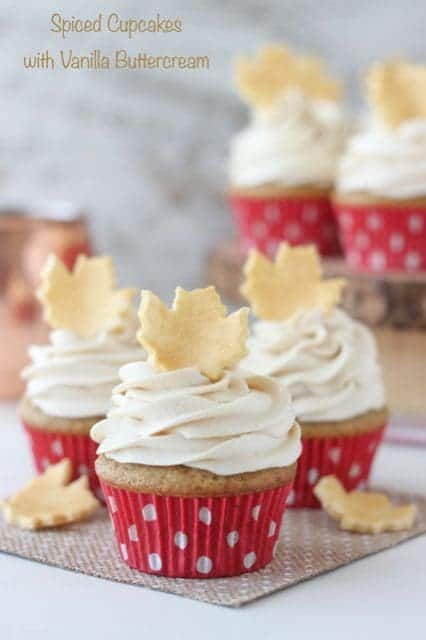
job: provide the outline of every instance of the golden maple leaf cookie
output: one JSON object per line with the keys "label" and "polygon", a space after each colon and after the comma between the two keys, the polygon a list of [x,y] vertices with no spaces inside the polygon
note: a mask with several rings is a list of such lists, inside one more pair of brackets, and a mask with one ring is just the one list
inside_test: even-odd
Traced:
{"label": "golden maple leaf cookie", "polygon": [[376,65],[370,71],[367,78],[367,86],[368,100],[376,117],[390,128],[396,127],[405,121],[418,118],[426,118],[426,65],[415,64],[404,61],[396,60]]}
{"label": "golden maple leaf cookie", "polygon": [[214,287],[186,291],[178,286],[171,311],[150,291],[142,291],[139,315],[141,326],[138,335],[138,339],[148,352],[150,364],[161,370],[174,370],[187,367],[196,367],[205,375],[213,380],[219,378],[225,368],[231,367],[247,354],[245,345],[248,334],[248,309],[244,308],[226,317],[226,308],[222,303]]}
{"label": "golden maple leaf cookie", "polygon": [[275,100],[291,90],[298,90],[305,95],[316,99],[337,100],[341,94],[341,85],[326,72],[320,59],[313,56],[302,56],[294,54],[287,47],[280,45],[269,45],[262,48],[257,55],[252,59],[244,57],[237,60],[235,70],[236,84],[242,98],[253,106],[262,108],[271,106]]}
{"label": "golden maple leaf cookie", "polygon": [[55,255],[51,254],[44,265],[41,275],[41,284],[37,294],[43,305],[45,318],[52,328],[70,330],[83,337],[89,337],[103,331],[111,331],[120,329],[123,325],[124,316],[128,313],[134,293],[134,289],[115,289],[115,276],[112,260],[108,257],[95,257],[89,258],[83,255],[78,257],[72,272],[68,271],[64,265]]}
{"label": "golden maple leaf cookie", "polygon": [[51,466],[41,475],[32,479],[26,487],[5,501],[1,505],[6,521],[21,528],[31,530],[57,526],[82,520],[92,514],[98,508],[99,503],[88,488],[88,481],[87,476],[83,476],[69,484],[72,474],[72,466],[70,460],[66,458],[56,464]]}
{"label": "golden maple leaf cookie", "polygon": [[284,321],[301,311],[305,311],[316,308],[326,312],[330,310],[339,302],[342,290],[345,284],[343,279],[334,279],[322,280],[322,272],[320,260],[316,248],[312,245],[291,247],[286,243],[281,243],[277,253],[275,263],[256,250],[252,249],[244,267],[245,279],[241,288],[241,293],[250,303],[253,311],[259,318],[269,321]]}
{"label": "golden maple leaf cookie", "polygon": [[385,494],[358,491],[346,492],[339,480],[333,476],[325,476],[317,484],[314,489],[314,493],[327,513],[332,517],[338,520],[342,529],[357,532],[375,534],[388,531],[397,531],[413,527],[416,510],[414,505],[393,506]]}

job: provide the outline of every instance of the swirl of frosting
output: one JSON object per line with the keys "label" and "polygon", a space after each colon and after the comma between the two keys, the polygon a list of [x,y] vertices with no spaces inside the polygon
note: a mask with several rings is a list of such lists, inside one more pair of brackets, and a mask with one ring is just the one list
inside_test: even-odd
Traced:
{"label": "swirl of frosting", "polygon": [[236,136],[231,144],[230,177],[232,187],[255,187],[269,184],[286,187],[296,187],[306,185],[312,185],[328,187],[333,183],[340,154],[343,148],[347,132],[347,125],[340,105],[330,101],[314,100],[295,91],[286,94],[270,108],[255,112],[251,124]]}
{"label": "swirl of frosting", "polygon": [[426,196],[426,119],[418,119],[405,122],[394,130],[386,130],[378,126],[374,127],[355,136],[350,142],[340,164],[337,182],[337,189],[340,193],[363,192],[378,196],[399,199],[422,197]]}
{"label": "swirl of frosting", "polygon": [[248,374],[239,370],[226,371],[220,380],[212,382],[193,367],[161,373],[154,372],[145,361],[126,365],[119,370],[122,382],[113,392],[112,405],[107,417],[92,427],[91,438],[99,443],[98,452],[120,463],[134,463],[158,466],[181,465],[206,470],[219,475],[228,475],[293,464],[301,453],[300,434],[288,392],[279,382],[267,377]]}
{"label": "swirl of frosting", "polygon": [[112,389],[119,383],[118,371],[123,364],[143,358],[145,353],[136,340],[136,315],[121,332],[104,332],[93,338],[83,338],[67,330],[55,330],[50,333],[50,344],[30,347],[29,352],[32,363],[24,369],[22,376],[27,383],[26,396],[47,415],[73,419],[106,415],[110,402]]}
{"label": "swirl of frosting", "polygon": [[297,315],[283,323],[261,322],[255,323],[253,336],[249,341],[249,354],[241,363],[247,370],[279,378],[290,390],[297,418],[305,422],[314,422],[349,419],[371,410],[384,408],[385,402],[381,370],[378,363],[376,346],[372,334],[366,327],[350,318],[345,312],[336,309],[328,315],[316,310]]}

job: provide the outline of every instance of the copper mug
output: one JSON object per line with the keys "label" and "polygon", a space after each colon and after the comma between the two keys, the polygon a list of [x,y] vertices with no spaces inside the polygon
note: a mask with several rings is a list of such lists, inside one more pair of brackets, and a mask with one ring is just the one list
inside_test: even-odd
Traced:
{"label": "copper mug", "polygon": [[47,341],[47,328],[42,318],[40,307],[35,294],[39,283],[39,274],[48,254],[54,252],[71,270],[77,257],[81,253],[91,255],[92,249],[85,217],[80,210],[70,202],[60,201],[53,201],[21,207],[0,207],[0,339],[2,356],[0,360],[0,399],[10,399],[18,397],[22,392],[23,384],[20,378],[20,372],[27,360],[28,345]]}

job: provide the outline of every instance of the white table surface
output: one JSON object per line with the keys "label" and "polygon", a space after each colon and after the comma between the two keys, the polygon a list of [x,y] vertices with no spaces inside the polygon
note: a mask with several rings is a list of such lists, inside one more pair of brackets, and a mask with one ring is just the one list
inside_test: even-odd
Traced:
{"label": "white table surface", "polygon": [[[18,638],[73,640],[77,638],[139,638],[201,640],[213,638],[257,639],[261,640],[294,638],[319,639],[400,639],[402,634],[411,639],[424,637],[426,618],[426,535],[398,546],[239,609],[227,609],[133,586],[115,583],[62,570],[0,553],[0,638],[6,640]],[[386,487],[426,493],[426,449],[385,444],[378,455],[373,481]],[[20,486],[30,475],[31,466],[26,445],[15,416],[15,407],[10,404],[0,404],[0,427],[2,431],[2,445],[0,451],[0,495],[4,496]]]}

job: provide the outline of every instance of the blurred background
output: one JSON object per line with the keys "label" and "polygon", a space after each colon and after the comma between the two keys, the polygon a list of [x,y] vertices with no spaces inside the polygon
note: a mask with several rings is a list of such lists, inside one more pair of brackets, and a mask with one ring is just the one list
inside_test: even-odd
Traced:
{"label": "blurred background", "polygon": [[[361,76],[372,62],[400,55],[420,61],[426,61],[424,29],[426,11],[424,0],[321,0],[278,1],[242,0],[213,2],[158,0],[89,3],[77,0],[59,3],[42,0],[17,4],[11,0],[2,0],[0,7],[0,36],[2,44],[0,71],[0,206],[2,210],[34,208],[39,201],[67,201],[73,204],[52,209],[66,219],[75,208],[84,212],[94,252],[113,255],[121,285],[149,288],[169,301],[177,284],[189,288],[202,284],[208,279],[221,284],[222,291],[234,293],[242,258],[226,248],[234,230],[227,201],[227,156],[231,136],[247,122],[248,112],[232,87],[232,59],[239,53],[252,53],[267,42],[287,42],[297,51],[321,55],[331,70],[345,83],[347,105],[355,113],[362,110]],[[39,269],[47,251],[56,248],[70,267],[77,252],[88,249],[84,225],[42,225],[30,233],[20,228],[21,217],[0,216],[0,323],[2,338],[2,364],[0,368],[0,397],[15,397],[20,391],[19,371],[27,358],[27,344],[46,340],[46,327],[36,320],[33,294]],[[370,278],[356,282],[346,308],[370,324],[414,329],[403,333],[383,331],[379,338],[383,353],[398,357],[398,369],[385,361],[388,388],[403,389],[403,399],[395,405],[398,410],[426,414],[425,404],[411,378],[424,380],[426,308],[426,288],[422,274],[419,280],[390,285]],[[130,54],[209,56],[209,70],[98,71],[94,70],[26,70],[22,58],[42,51],[58,52],[61,48],[82,56],[97,48],[110,56],[116,48],[126,48]],[[102,11],[106,16],[114,10],[123,18],[149,18],[157,16],[183,20],[182,33],[125,35],[107,32],[69,34],[65,40],[50,31],[50,14],[59,13],[65,18],[94,18]],[[216,252],[207,270],[206,259],[212,250]],[[407,373],[399,375],[401,361]]]}
{"label": "blurred background", "polygon": [[[425,3],[421,0],[365,0],[279,1],[239,0],[214,2],[158,0],[89,3],[78,0],[59,3],[41,0],[16,4],[13,0],[2,0],[0,7],[0,35],[3,49],[0,70],[1,109],[0,114],[0,200],[2,204],[61,198],[80,204],[88,214],[96,251],[110,253],[116,259],[121,282],[151,288],[168,298],[177,283],[189,287],[201,283],[203,260],[208,249],[231,234],[232,225],[225,198],[227,181],[226,164],[230,136],[242,126],[248,114],[232,88],[231,61],[236,53],[252,52],[267,41],[287,41],[297,49],[321,54],[346,83],[348,103],[360,104],[359,75],[372,61],[400,53],[421,60],[426,58],[424,31]],[[72,49],[79,55],[98,47],[108,53],[120,47],[157,54],[209,55],[211,65],[209,71],[30,71],[23,68],[22,57],[38,50]],[[123,17],[150,17],[159,14],[184,21],[181,34],[136,34],[130,42],[125,34],[99,33],[70,34],[65,41],[50,31],[50,14],[58,11],[65,17],[94,17],[100,12],[117,11]]]}

